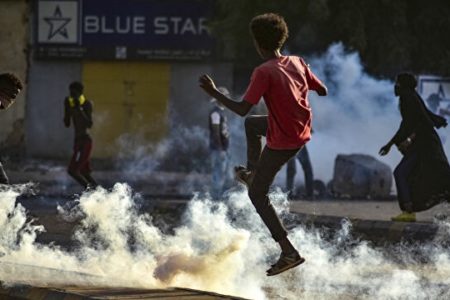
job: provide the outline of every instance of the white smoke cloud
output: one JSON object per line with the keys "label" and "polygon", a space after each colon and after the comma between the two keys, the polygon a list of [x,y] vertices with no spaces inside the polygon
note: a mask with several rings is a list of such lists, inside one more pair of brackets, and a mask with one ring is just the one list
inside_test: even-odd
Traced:
{"label": "white smoke cloud", "polygon": [[[78,200],[76,207],[61,213],[79,217],[80,225],[72,237],[78,245],[69,251],[53,245],[42,245],[35,242],[36,236],[45,229],[36,222],[29,222],[24,208],[16,202],[16,197],[20,195],[20,191],[6,190],[0,192],[0,228],[2,235],[0,242],[0,280],[9,285],[21,283],[43,286],[66,285],[160,288],[175,286],[206,290],[254,299],[424,299],[447,299],[450,295],[450,257],[444,243],[438,240],[428,245],[395,246],[390,255],[384,249],[372,247],[368,242],[355,240],[351,235],[351,224],[345,221],[341,230],[333,239],[326,239],[323,231],[298,226],[292,229],[289,236],[306,260],[303,265],[274,277],[266,277],[265,270],[277,259],[280,250],[256,213],[245,192],[230,192],[225,202],[216,202],[197,197],[190,201],[181,225],[173,229],[173,233],[165,234],[152,224],[154,216],[139,212],[134,201],[135,196],[126,184],[116,184],[111,191],[100,189],[83,194]],[[285,218],[289,217],[287,200],[284,194],[277,192],[270,195],[278,212]]]}
{"label": "white smoke cloud", "polygon": [[163,235],[159,229],[152,225],[152,216],[138,213],[131,190],[125,184],[116,184],[111,192],[100,188],[95,191],[83,194],[78,200],[78,205],[68,211],[60,210],[72,220],[76,217],[81,217],[80,225],[72,237],[78,245],[74,251],[70,252],[53,245],[40,245],[35,242],[37,234],[45,229],[41,226],[27,221],[25,209],[14,201],[20,192],[9,190],[0,192],[0,227],[3,233],[0,246],[0,250],[3,255],[0,259],[0,280],[8,284],[25,283],[42,286],[60,284],[72,284],[158,288],[172,286],[182,286],[237,294],[246,293],[244,288],[239,287],[238,280],[246,270],[246,266],[243,254],[249,239],[249,232],[243,229],[233,227],[227,217],[227,208],[222,204],[196,199],[192,201],[185,215],[184,225],[174,229],[174,235]]}

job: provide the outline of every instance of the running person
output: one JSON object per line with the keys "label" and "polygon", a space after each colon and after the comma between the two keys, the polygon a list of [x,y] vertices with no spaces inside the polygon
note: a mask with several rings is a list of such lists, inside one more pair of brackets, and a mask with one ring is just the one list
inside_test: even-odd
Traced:
{"label": "running person", "polygon": [[[327,88],[312,72],[301,58],[296,56],[282,56],[280,50],[288,35],[288,29],[283,17],[272,13],[257,16],[249,23],[255,47],[260,56],[266,61],[254,70],[251,81],[241,102],[234,101],[223,94],[217,89],[212,79],[207,75],[201,76],[199,80],[202,89],[232,111],[241,116],[247,115],[251,108],[263,97],[268,110],[268,116],[251,116],[245,119],[245,126],[247,142],[247,168],[241,167],[236,169],[236,177],[247,185],[249,196],[258,213],[280,247],[282,252],[278,261],[267,270],[267,275],[272,276],[299,265],[305,261],[298,252],[287,237],[287,232],[272,206],[268,197],[269,188],[278,172],[285,163],[295,156],[310,138],[311,124],[311,109],[307,98],[308,90],[314,90],[323,97],[327,94]],[[266,136],[267,143],[263,151],[262,150],[261,136]]]}
{"label": "running person", "polygon": [[92,104],[90,100],[87,100],[83,94],[83,85],[79,82],[74,82],[69,85],[70,96],[64,99],[64,123],[66,127],[70,127],[71,121],[73,125],[75,133],[75,138],[72,157],[68,169],[68,174],[72,177],[85,188],[95,188],[97,185],[96,181],[91,177],[90,158],[92,147],[92,140],[87,130],[92,127],[93,123],[92,118]]}
{"label": "running person", "polygon": [[417,81],[412,73],[399,73],[396,78],[394,89],[395,95],[399,97],[399,108],[402,119],[398,130],[388,143],[380,149],[379,154],[383,156],[388,154],[392,146],[396,145],[403,155],[402,159],[395,169],[394,174],[398,200],[402,213],[392,218],[393,221],[408,222],[416,221],[416,212],[424,211],[441,202],[450,201],[450,166],[440,139],[435,129],[447,126],[447,121],[442,117],[430,111],[425,105],[424,101],[416,91]]}
{"label": "running person", "polygon": [[[14,102],[17,96],[23,88],[23,86],[19,78],[13,74],[9,73],[0,74],[0,109],[5,110],[9,108]],[[1,163],[0,164],[0,184],[9,184],[9,180],[5,172]]]}

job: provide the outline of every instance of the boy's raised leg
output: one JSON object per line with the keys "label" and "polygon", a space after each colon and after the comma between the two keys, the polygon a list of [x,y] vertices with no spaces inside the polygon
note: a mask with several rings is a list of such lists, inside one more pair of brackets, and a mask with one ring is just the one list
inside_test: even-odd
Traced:
{"label": "boy's raised leg", "polygon": [[268,271],[267,276],[275,275],[303,263],[304,259],[299,254],[287,237],[287,232],[272,205],[268,196],[269,189],[276,175],[284,164],[290,159],[295,156],[299,149],[285,150],[275,150],[265,147],[262,153],[254,175],[253,181],[249,189],[249,196],[258,213],[269,230],[273,238],[280,246],[282,253],[278,261]]}
{"label": "boy's raised leg", "polygon": [[268,120],[266,115],[254,115],[246,118],[245,121],[245,127],[247,146],[247,169],[251,171],[256,170],[261,155],[262,149],[262,137],[265,137],[266,135],[268,124]]}

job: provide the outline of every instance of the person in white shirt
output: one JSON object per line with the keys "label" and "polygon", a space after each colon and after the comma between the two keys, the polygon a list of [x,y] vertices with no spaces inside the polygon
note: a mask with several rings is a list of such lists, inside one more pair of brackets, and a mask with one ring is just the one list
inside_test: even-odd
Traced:
{"label": "person in white shirt", "polygon": [[[228,172],[228,158],[229,134],[227,122],[227,119],[224,113],[224,107],[214,99],[211,100],[214,106],[209,115],[209,124],[210,140],[209,144],[212,174],[212,180],[211,195],[213,199],[219,199],[223,192]],[[228,91],[225,87],[219,87],[220,92],[230,95]]]}

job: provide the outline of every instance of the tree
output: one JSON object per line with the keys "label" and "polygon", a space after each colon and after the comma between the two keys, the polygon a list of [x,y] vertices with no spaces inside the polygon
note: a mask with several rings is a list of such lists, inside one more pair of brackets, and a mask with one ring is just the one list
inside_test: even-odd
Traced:
{"label": "tree", "polygon": [[255,54],[248,27],[249,22],[255,15],[267,12],[274,12],[284,16],[289,26],[290,35],[285,48],[291,53],[305,55],[324,51],[331,43],[342,41],[348,50],[358,51],[368,72],[381,77],[392,77],[400,71],[408,70],[417,73],[430,73],[450,76],[450,36],[447,32],[450,28],[450,6],[447,0],[364,0],[341,0],[337,1],[325,0],[285,0],[273,1],[255,0],[249,1],[217,0],[216,16],[211,25],[215,34],[219,41],[220,56],[227,59],[232,59],[242,66],[253,66],[260,61]]}

